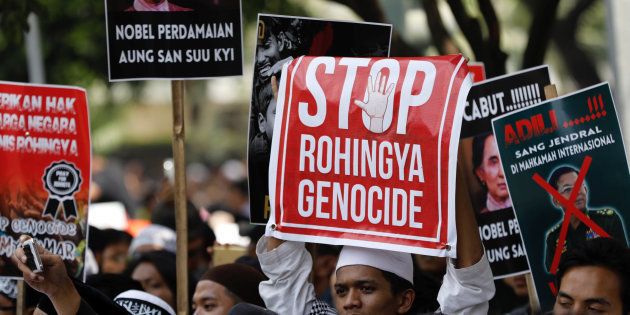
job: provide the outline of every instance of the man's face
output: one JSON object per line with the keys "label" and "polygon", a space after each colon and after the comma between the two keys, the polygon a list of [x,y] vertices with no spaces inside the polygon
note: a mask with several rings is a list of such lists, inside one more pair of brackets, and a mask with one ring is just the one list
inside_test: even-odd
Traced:
{"label": "man's face", "polygon": [[220,284],[210,280],[200,280],[197,285],[193,297],[193,307],[194,315],[226,315],[229,311],[236,303],[229,295],[226,288]]}
{"label": "man's face", "polygon": [[561,280],[561,284],[554,308],[554,315],[601,314],[622,314],[621,284],[617,275],[613,272],[605,268],[597,266],[583,266],[579,267],[573,267],[566,272]]}
{"label": "man's face", "polygon": [[362,265],[353,265],[343,267],[337,270],[336,275],[336,281],[334,286],[336,307],[340,314],[380,314],[384,315],[397,314],[401,314],[409,310],[413,301],[413,296],[410,301],[403,301],[402,294],[398,296],[393,295],[390,284],[379,269]]}
{"label": "man's face", "polygon": [[477,168],[476,173],[480,180],[485,183],[489,194],[497,201],[505,201],[509,196],[504,174],[499,157],[498,149],[493,135],[490,135],[485,139],[484,144],[483,157],[482,164]]}
{"label": "man's face", "polygon": [[269,71],[274,64],[280,60],[280,49],[278,41],[274,34],[269,34],[260,47],[257,48],[256,57],[256,66],[259,76],[265,79],[269,79]]}
{"label": "man's face", "polygon": [[[578,174],[574,172],[570,172],[564,174],[559,177],[557,183],[558,191],[564,198],[569,199],[574,186],[577,180]],[[575,207],[585,212],[587,203],[587,190],[584,181],[582,185],[579,189],[577,197],[575,201]],[[566,208],[554,199],[554,203],[558,206],[563,208],[566,212]]]}

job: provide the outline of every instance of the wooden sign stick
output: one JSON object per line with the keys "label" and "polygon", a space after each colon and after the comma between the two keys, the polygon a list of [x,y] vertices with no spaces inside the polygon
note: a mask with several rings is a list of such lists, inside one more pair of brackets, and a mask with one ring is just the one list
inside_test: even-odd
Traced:
{"label": "wooden sign stick", "polygon": [[174,182],[174,194],[176,226],[177,248],[176,254],[177,288],[177,315],[183,315],[188,314],[188,270],[187,266],[188,244],[187,218],[186,203],[185,144],[184,103],[184,81],[180,80],[173,80],[172,85],[173,121],[173,136]]}

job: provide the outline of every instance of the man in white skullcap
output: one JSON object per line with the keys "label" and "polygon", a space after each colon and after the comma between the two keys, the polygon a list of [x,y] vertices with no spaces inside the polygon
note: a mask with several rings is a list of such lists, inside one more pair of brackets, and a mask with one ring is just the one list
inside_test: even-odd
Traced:
{"label": "man in white skullcap", "polygon": [[[336,298],[339,304],[343,305],[344,309],[356,309],[360,308],[369,309],[379,314],[395,314],[404,313],[410,310],[415,296],[413,288],[413,264],[411,255],[406,253],[386,251],[373,249],[345,246],[340,254],[336,269],[337,276],[334,287]],[[358,298],[364,293],[378,298],[364,299]],[[379,290],[388,291],[393,294],[373,294]],[[390,290],[386,289],[388,281]]]}
{"label": "man in white skullcap", "polygon": [[[312,258],[301,242],[284,241],[271,237],[264,237],[258,242],[256,250],[262,269],[269,279],[260,283],[259,291],[268,309],[281,314],[306,314],[310,315],[349,314],[377,314],[381,315],[408,314],[413,312],[412,307],[416,294],[413,284],[413,263],[411,254],[389,251],[346,246],[341,251],[336,269],[335,294],[336,310],[316,298],[313,286],[307,281],[312,267]],[[495,290],[491,271],[480,240],[473,211],[469,207],[456,210],[458,259],[449,259],[445,276],[437,298],[440,305],[438,313],[449,314],[488,314],[488,302],[494,295]]]}

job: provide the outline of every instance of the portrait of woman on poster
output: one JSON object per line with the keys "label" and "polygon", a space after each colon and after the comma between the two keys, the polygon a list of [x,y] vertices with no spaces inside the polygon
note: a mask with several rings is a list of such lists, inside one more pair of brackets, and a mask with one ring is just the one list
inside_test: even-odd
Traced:
{"label": "portrait of woman on poster", "polygon": [[479,212],[482,214],[511,207],[512,203],[509,195],[505,177],[499,156],[498,148],[493,133],[486,133],[474,137],[472,145],[473,170],[485,193],[485,201],[482,208]]}

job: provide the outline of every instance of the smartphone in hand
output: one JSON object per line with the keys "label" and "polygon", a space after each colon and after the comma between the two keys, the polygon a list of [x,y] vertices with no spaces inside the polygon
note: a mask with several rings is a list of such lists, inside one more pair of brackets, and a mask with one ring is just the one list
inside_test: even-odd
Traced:
{"label": "smartphone in hand", "polygon": [[35,273],[39,273],[43,272],[43,265],[41,259],[37,250],[35,240],[31,238],[27,239],[29,240],[24,241],[21,245],[27,258],[27,263],[26,261],[27,266],[31,269],[31,271]]}

